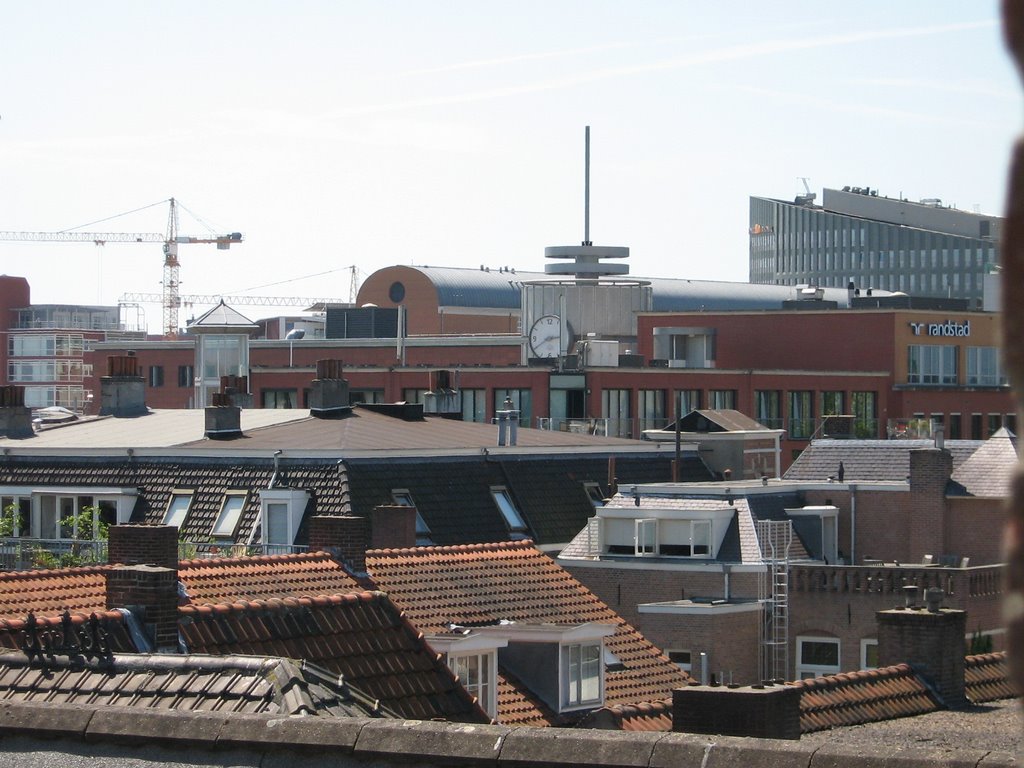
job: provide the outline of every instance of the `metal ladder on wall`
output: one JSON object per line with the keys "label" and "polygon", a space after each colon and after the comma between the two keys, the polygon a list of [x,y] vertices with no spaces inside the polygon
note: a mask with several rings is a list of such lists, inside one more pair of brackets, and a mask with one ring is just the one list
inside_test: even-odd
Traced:
{"label": "metal ladder on wall", "polygon": [[755,524],[765,569],[759,576],[759,599],[762,605],[762,625],[761,652],[759,656],[759,672],[761,680],[787,679],[789,672],[789,554],[793,538],[792,522],[788,520],[758,520]]}

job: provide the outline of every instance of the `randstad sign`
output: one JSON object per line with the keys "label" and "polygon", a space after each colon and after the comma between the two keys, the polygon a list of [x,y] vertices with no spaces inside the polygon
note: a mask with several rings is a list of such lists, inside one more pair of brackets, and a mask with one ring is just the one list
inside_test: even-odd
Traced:
{"label": "randstad sign", "polygon": [[910,323],[910,325],[913,335],[918,336],[924,335],[928,336],[947,337],[970,337],[970,320],[961,323],[954,321],[948,320],[944,322],[934,323]]}

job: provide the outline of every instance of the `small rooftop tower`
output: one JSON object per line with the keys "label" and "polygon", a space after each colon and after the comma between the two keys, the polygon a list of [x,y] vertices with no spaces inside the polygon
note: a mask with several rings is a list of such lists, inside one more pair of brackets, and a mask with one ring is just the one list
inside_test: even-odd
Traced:
{"label": "small rooftop tower", "polygon": [[584,239],[580,246],[557,246],[545,248],[545,259],[568,260],[563,263],[553,263],[545,265],[545,273],[551,275],[572,275],[579,279],[597,279],[603,276],[626,275],[629,271],[628,265],[623,263],[606,263],[604,259],[624,259],[629,257],[629,247],[594,246],[590,239],[590,126],[585,127],[585,206]]}

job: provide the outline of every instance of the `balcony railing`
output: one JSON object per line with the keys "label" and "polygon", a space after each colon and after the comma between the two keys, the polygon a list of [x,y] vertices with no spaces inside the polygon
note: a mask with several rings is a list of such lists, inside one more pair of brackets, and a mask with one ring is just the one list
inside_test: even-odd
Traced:
{"label": "balcony railing", "polygon": [[0,567],[4,570],[25,570],[43,568],[54,568],[107,563],[107,544],[106,540],[47,539],[24,537],[9,537],[0,539]]}
{"label": "balcony railing", "polygon": [[940,588],[949,596],[961,599],[968,597],[997,596],[1002,595],[1005,566],[1000,564],[961,568],[935,566],[901,565],[834,566],[798,563],[790,566],[790,587],[792,591],[801,592],[871,593],[892,595],[903,594],[905,587],[917,587],[919,597],[923,598],[923,590],[935,587]]}
{"label": "balcony railing", "polygon": [[[78,566],[108,563],[108,549],[106,540],[45,539],[25,537],[0,537],[0,570],[11,571]],[[309,551],[307,546],[267,544],[198,543],[178,542],[179,559],[233,558],[250,556],[295,554]]]}
{"label": "balcony railing", "polygon": [[609,430],[609,422],[614,420],[603,418],[574,418],[552,417],[538,417],[536,420],[538,429],[584,434],[590,434],[608,436],[612,434]]}
{"label": "balcony railing", "polygon": [[188,542],[179,542],[179,560],[199,559],[229,558],[247,557],[269,555],[285,555],[302,553],[308,551],[308,546],[271,544],[240,544],[204,542],[200,543]]}

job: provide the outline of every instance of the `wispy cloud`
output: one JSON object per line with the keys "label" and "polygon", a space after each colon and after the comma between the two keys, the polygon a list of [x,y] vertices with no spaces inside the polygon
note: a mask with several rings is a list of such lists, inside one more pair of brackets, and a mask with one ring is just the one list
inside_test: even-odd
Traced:
{"label": "wispy cloud", "polygon": [[904,90],[924,90],[942,93],[977,95],[1003,100],[1019,98],[1019,91],[1005,88],[994,87],[990,82],[979,79],[941,80],[922,78],[855,78],[848,81],[853,84],[867,86],[875,88],[888,88]]}
{"label": "wispy cloud", "polygon": [[[784,53],[847,46],[876,41],[915,38],[994,28],[998,23],[994,18],[970,22],[903,28],[892,28],[837,34],[776,39],[724,47],[658,61],[632,65],[602,68],[576,74],[530,83],[442,96],[417,98],[389,103],[354,106],[335,111],[333,115],[337,117],[475,102],[544,91],[559,90],[610,79],[664,71],[679,70],[719,63],[764,57]],[[469,62],[435,70],[439,71],[469,68],[497,62],[520,60],[531,57],[553,57],[586,49],[572,49],[564,52],[553,52]]]}

